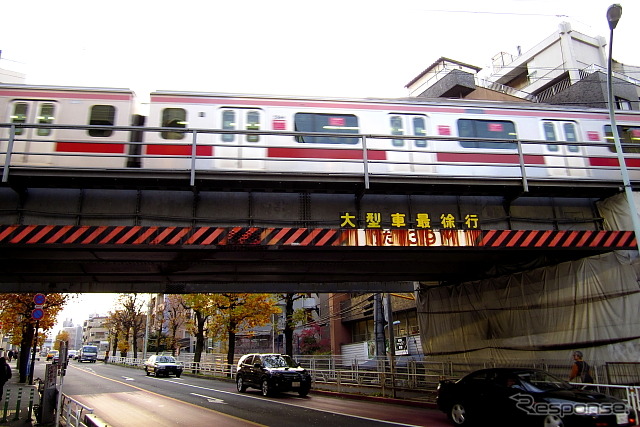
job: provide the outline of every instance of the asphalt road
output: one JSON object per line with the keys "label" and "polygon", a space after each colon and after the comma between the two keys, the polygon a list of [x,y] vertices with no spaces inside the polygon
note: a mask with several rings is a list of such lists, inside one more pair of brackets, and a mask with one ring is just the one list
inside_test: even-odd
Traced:
{"label": "asphalt road", "polygon": [[[312,393],[306,397],[300,397],[295,393],[283,393],[277,396],[266,398],[257,390],[250,389],[245,393],[238,393],[233,382],[206,379],[187,376],[163,378],[146,376],[143,370],[99,363],[81,363],[73,361],[69,365],[61,387],[64,394],[94,409],[94,413],[111,426],[167,426],[186,425],[194,427],[201,426],[239,426],[318,427],[334,426],[362,427],[398,425],[403,426],[450,426],[443,413],[433,409],[332,397]],[[39,363],[35,372],[44,372],[44,363]]]}

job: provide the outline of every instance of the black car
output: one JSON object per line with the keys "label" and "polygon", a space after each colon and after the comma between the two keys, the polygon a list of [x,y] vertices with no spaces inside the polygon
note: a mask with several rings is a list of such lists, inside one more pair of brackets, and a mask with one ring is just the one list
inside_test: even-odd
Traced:
{"label": "black car", "polygon": [[167,377],[171,374],[174,374],[178,378],[181,376],[183,369],[182,363],[177,361],[173,356],[167,355],[151,355],[144,364],[144,369],[148,377],[152,373],[157,377],[162,375]]}
{"label": "black car", "polygon": [[454,425],[528,426],[550,427],[571,426],[627,426],[635,424],[635,415],[628,405],[614,397],[593,391],[578,388],[542,370],[511,368],[495,368],[476,371],[455,382],[446,380],[439,383],[437,401],[439,409],[446,413]]}
{"label": "black car", "polygon": [[305,396],[309,393],[311,386],[311,376],[307,370],[303,368],[288,355],[276,354],[248,354],[241,357],[237,364],[236,383],[238,392],[245,392],[248,387],[255,388],[261,390],[264,396],[268,396],[278,392],[297,391],[300,396]]}

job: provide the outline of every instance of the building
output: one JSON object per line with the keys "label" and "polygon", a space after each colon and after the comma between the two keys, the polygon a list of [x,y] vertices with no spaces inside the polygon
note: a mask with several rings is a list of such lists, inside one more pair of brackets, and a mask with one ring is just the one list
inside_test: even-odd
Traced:
{"label": "building", "polygon": [[66,319],[63,323],[63,331],[67,333],[69,338],[68,341],[69,349],[79,349],[83,343],[83,326],[79,325],[74,326],[72,321],[70,319]]}
{"label": "building", "polygon": [[109,340],[109,331],[105,324],[108,318],[105,316],[99,316],[95,314],[90,316],[89,319],[85,320],[83,324],[82,344],[98,345],[100,351],[104,351],[107,349]]}
{"label": "building", "polygon": [[[542,102],[554,104],[580,105],[597,108],[607,108],[607,41],[601,36],[591,37],[572,30],[570,23],[564,22],[559,25],[558,30],[524,53],[513,54],[502,52],[492,57],[492,70],[487,70],[490,74],[485,78],[479,78],[481,68],[443,57],[436,61],[405,86],[412,97],[438,97],[476,99],[504,101]],[[640,110],[640,81],[629,76],[640,71],[639,67],[624,64],[613,61],[613,91],[618,109]]]}

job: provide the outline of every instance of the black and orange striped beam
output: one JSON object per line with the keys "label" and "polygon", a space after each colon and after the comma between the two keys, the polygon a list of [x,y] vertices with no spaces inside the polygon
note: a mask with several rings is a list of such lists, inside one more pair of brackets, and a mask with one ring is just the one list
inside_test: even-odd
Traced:
{"label": "black and orange striped beam", "polygon": [[555,230],[441,230],[419,229],[361,229],[233,227],[129,226],[80,226],[58,225],[0,225],[0,245],[28,245],[119,246],[161,246],[174,248],[180,246],[197,247],[220,246],[306,246],[313,247],[348,246],[453,247],[507,248],[547,249],[552,248],[586,248],[616,250],[636,248],[637,244],[633,231]]}

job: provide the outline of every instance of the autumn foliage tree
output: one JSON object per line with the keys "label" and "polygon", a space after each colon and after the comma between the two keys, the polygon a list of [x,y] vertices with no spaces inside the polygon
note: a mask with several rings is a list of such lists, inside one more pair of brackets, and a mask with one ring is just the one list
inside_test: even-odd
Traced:
{"label": "autumn foliage tree", "polygon": [[[138,348],[138,339],[144,337],[144,328],[146,317],[143,311],[145,302],[141,295],[134,293],[128,293],[124,294],[120,294],[117,303],[121,306],[122,320],[122,327],[127,345],[119,341],[118,348],[125,356],[129,348],[129,341],[133,348],[134,358],[137,358]],[[131,333],[132,340],[128,341]]]}
{"label": "autumn foliage tree", "polygon": [[209,319],[216,309],[213,303],[212,294],[188,294],[183,296],[183,303],[186,309],[193,310],[193,317],[187,324],[191,333],[196,337],[196,346],[194,356],[194,362],[200,362],[202,353],[204,351],[205,333],[206,324]]}
{"label": "autumn foliage tree", "polygon": [[[34,340],[36,321],[31,317],[35,308],[34,293],[6,293],[0,295],[0,319],[3,333],[12,336],[12,344],[20,346],[18,365],[20,377],[19,381],[23,383],[27,381],[27,369],[30,352]],[[69,298],[69,294],[46,294],[46,301],[43,306],[44,316],[38,320],[38,326],[42,333],[52,328],[55,324],[57,315],[62,309]],[[41,334],[37,334],[40,341]],[[44,342],[37,342],[40,346]],[[41,338],[44,339],[44,333]]]}
{"label": "autumn foliage tree", "polygon": [[233,364],[235,349],[235,340],[237,332],[249,332],[252,328],[268,324],[271,320],[271,316],[281,311],[276,305],[276,300],[272,294],[236,293],[221,293],[219,294],[211,294],[211,305],[216,308],[207,327],[211,336],[220,339],[228,338],[228,346],[227,361],[229,365]]}
{"label": "autumn foliage tree", "polygon": [[[122,310],[116,310],[112,312],[109,312],[108,317],[104,324],[104,326],[108,329],[109,337],[109,345],[114,357],[119,347],[119,342],[122,337],[126,337],[126,329],[125,325],[126,321],[126,313]],[[109,349],[107,351],[108,354]]]}
{"label": "autumn foliage tree", "polygon": [[187,322],[187,309],[185,305],[184,296],[175,294],[177,295],[166,295],[166,301],[167,323],[169,342],[172,353],[175,357],[176,351],[180,348],[180,343],[177,337],[178,330]]}
{"label": "autumn foliage tree", "polygon": [[284,302],[284,328],[283,332],[285,340],[285,353],[293,357],[293,336],[296,325],[302,317],[306,323],[307,319],[305,317],[307,313],[302,309],[294,310],[294,302],[297,300],[310,297],[311,293],[288,293],[284,294],[278,294],[278,298]]}

